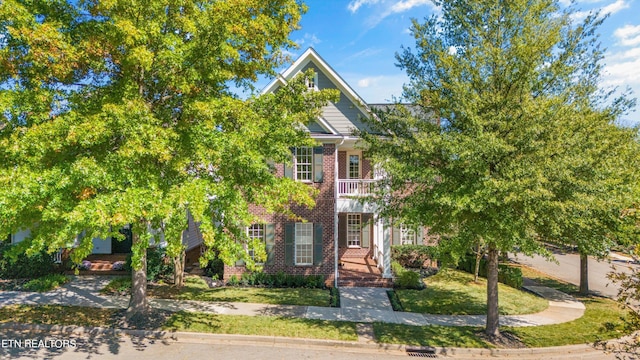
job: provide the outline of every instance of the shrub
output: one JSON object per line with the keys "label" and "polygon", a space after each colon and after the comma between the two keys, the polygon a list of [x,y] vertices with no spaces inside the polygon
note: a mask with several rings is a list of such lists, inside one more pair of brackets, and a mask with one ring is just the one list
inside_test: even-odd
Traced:
{"label": "shrub", "polygon": [[230,286],[238,286],[240,283],[236,275],[232,275],[227,282],[227,285]]}
{"label": "shrub", "polygon": [[330,291],[330,307],[339,308],[340,306],[340,298],[339,289],[331,286]]}
{"label": "shrub", "polygon": [[406,271],[406,270],[400,263],[396,261],[392,261],[391,263],[391,267],[392,271],[395,276],[399,276],[402,273]]}
{"label": "shrub", "polygon": [[52,290],[68,282],[69,278],[62,274],[50,274],[31,280],[24,284],[24,289],[29,291],[44,292]]}
{"label": "shrub", "polygon": [[394,311],[404,311],[404,310],[396,292],[392,290],[387,290],[387,295],[390,301],[391,306]]}
{"label": "shrub", "polygon": [[[156,281],[161,277],[171,276],[173,273],[173,267],[170,260],[166,255],[166,249],[159,247],[152,247],[147,249],[147,281],[152,282]],[[131,264],[132,254],[128,254],[124,267],[124,270],[128,271],[132,270]]]}
{"label": "shrub", "polygon": [[206,266],[203,270],[205,276],[213,277],[218,276],[216,277],[220,279],[224,278],[224,265],[223,261],[218,258],[216,258],[209,261]]}
{"label": "shrub", "polygon": [[[498,281],[504,284],[518,289],[522,287],[523,281],[522,272],[520,268],[512,266],[508,264],[498,264]],[[475,270],[475,263],[476,259],[474,255],[470,254],[465,257],[458,262],[458,268],[469,273],[474,274]],[[487,260],[481,257],[478,275],[486,278],[487,274]]]}
{"label": "shrub", "polygon": [[410,270],[406,270],[396,277],[394,283],[396,287],[403,289],[424,289],[424,284],[421,280],[420,273]]}
{"label": "shrub", "polygon": [[46,251],[42,251],[30,257],[20,253],[15,260],[5,255],[5,253],[15,246],[5,241],[0,241],[0,278],[5,279],[28,278],[36,278],[56,272],[56,267],[52,254],[48,254]]}
{"label": "shrub", "polygon": [[262,286],[284,288],[325,288],[325,279],[323,275],[299,275],[287,274],[281,271],[275,274],[269,274],[261,272],[248,273],[243,273],[239,278],[233,274],[228,282],[228,285],[235,286],[239,285],[246,286]]}
{"label": "shrub", "polygon": [[435,258],[435,249],[433,246],[421,245],[395,245],[391,247],[391,257],[393,261],[398,261],[404,268],[422,268],[425,262]]}

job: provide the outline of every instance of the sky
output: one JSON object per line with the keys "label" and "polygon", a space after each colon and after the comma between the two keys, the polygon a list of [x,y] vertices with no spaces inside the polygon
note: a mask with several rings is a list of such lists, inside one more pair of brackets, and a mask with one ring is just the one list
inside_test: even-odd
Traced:
{"label": "sky", "polygon": [[[403,71],[396,66],[395,54],[401,51],[401,46],[415,48],[415,42],[409,30],[413,18],[421,21],[426,17],[439,11],[429,0],[305,0],[309,10],[302,18],[300,30],[294,31],[290,37],[300,48],[290,54],[294,60],[309,47],[313,47],[336,72],[368,103],[378,103],[389,102],[402,94],[402,85],[409,81]],[[577,0],[575,18],[583,18],[592,10],[611,14],[599,29],[601,44],[607,49],[603,60],[604,68],[601,87],[606,88],[616,86],[622,89],[629,88],[634,92],[633,96],[640,98],[640,0]],[[620,119],[624,125],[640,124],[640,108]],[[560,0],[561,5],[568,6],[571,0]],[[267,84],[265,80],[259,87]]]}

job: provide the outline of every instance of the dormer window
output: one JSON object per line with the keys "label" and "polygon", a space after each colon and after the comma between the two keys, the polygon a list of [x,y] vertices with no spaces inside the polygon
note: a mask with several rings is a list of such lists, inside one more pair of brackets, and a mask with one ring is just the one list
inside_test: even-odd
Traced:
{"label": "dormer window", "polygon": [[314,91],[318,90],[318,74],[316,73],[315,72],[312,78],[306,78],[306,80],[305,81],[308,89]]}

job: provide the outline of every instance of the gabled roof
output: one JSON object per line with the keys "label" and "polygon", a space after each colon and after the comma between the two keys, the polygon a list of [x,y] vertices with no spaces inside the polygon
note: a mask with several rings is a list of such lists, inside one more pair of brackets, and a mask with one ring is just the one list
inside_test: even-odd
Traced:
{"label": "gabled roof", "polygon": [[[280,86],[286,85],[287,81],[291,79],[305,68],[309,63],[313,63],[336,87],[350,101],[364,114],[371,114],[371,110],[365,102],[323,58],[310,46],[293,64],[268,84],[261,92],[263,94],[273,92]],[[340,134],[329,122],[322,118],[318,118],[317,123],[324,128],[331,134]]]}

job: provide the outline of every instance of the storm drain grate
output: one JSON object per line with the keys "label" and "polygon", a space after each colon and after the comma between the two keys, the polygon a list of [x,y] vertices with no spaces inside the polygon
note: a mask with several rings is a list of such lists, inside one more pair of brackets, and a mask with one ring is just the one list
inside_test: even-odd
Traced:
{"label": "storm drain grate", "polygon": [[411,351],[412,352],[407,352],[407,355],[411,357],[418,357],[431,358],[435,358],[439,357],[435,354],[431,353],[429,353],[415,352]]}
{"label": "storm drain grate", "polygon": [[433,358],[437,358],[438,356],[436,353],[434,348],[407,348],[406,351],[407,355],[411,357],[416,357]]}

